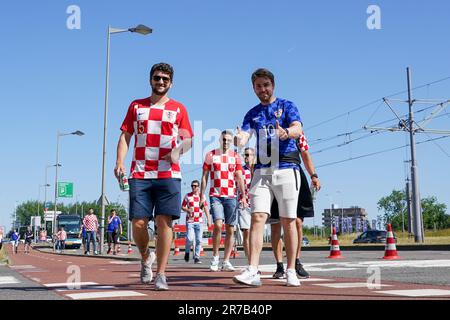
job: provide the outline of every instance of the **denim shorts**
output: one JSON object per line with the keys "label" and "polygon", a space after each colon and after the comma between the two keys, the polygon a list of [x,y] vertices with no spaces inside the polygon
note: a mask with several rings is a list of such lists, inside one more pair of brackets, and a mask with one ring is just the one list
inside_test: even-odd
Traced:
{"label": "denim shorts", "polygon": [[237,218],[236,209],[237,202],[236,198],[214,197],[210,197],[210,205],[211,209],[210,209],[213,221],[220,220],[225,221],[225,224],[236,226],[237,222]]}
{"label": "denim shorts", "polygon": [[181,208],[181,179],[136,179],[134,178],[129,180],[130,191],[129,189],[130,201],[129,220],[147,218],[151,220],[157,215],[165,215],[172,216],[173,220],[180,218]]}

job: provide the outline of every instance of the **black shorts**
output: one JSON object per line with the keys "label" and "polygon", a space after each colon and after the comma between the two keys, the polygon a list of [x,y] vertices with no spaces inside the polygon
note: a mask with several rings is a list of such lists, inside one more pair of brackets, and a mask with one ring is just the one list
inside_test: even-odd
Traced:
{"label": "black shorts", "polygon": [[119,233],[117,232],[107,232],[107,241],[108,243],[112,243],[117,244],[118,242]]}

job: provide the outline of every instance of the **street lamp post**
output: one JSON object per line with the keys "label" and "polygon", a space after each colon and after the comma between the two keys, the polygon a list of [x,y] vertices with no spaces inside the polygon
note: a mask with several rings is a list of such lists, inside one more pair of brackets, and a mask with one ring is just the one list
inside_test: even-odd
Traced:
{"label": "street lamp post", "polygon": [[56,232],[56,218],[57,206],[58,186],[58,176],[59,158],[59,138],[62,136],[73,135],[82,136],[85,134],[84,133],[78,130],[77,131],[69,133],[63,133],[57,132],[57,143],[56,154],[55,175],[55,186],[54,191],[55,189],[54,198],[54,204],[53,225],[53,234],[57,233]]}
{"label": "street lamp post", "polygon": [[152,32],[152,29],[147,27],[143,25],[139,25],[134,28],[124,29],[119,29],[108,26],[107,37],[107,46],[106,69],[106,83],[105,94],[104,117],[103,147],[102,166],[102,176],[101,195],[100,199],[101,203],[101,211],[100,234],[100,254],[103,253],[104,232],[103,231],[104,227],[105,215],[105,173],[106,153],[107,131],[108,100],[109,86],[109,72],[110,50],[110,38],[111,34],[127,32],[140,33],[138,34],[146,35]]}

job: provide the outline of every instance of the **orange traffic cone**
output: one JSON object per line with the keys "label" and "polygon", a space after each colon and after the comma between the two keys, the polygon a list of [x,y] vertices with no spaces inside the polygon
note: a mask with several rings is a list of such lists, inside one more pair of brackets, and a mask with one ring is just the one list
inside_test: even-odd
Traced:
{"label": "orange traffic cone", "polygon": [[202,245],[200,251],[200,256],[205,256],[204,250]]}
{"label": "orange traffic cone", "polygon": [[177,244],[175,242],[174,254],[172,255],[176,256],[180,254],[180,250]]}
{"label": "orange traffic cone", "polygon": [[396,248],[395,239],[394,240],[391,224],[387,224],[387,233],[386,237],[385,254],[383,258],[383,259],[387,259],[392,260],[399,259]]}
{"label": "orange traffic cone", "polygon": [[133,253],[132,247],[130,242],[129,241],[127,254],[129,254]]}
{"label": "orange traffic cone", "polygon": [[239,254],[237,249],[234,245],[231,253],[231,256],[234,258],[239,257]]}
{"label": "orange traffic cone", "polygon": [[338,239],[336,233],[336,229],[337,228],[333,227],[332,232],[331,243],[331,247],[330,256],[326,257],[328,258],[333,259],[338,259],[343,258],[340,251]]}

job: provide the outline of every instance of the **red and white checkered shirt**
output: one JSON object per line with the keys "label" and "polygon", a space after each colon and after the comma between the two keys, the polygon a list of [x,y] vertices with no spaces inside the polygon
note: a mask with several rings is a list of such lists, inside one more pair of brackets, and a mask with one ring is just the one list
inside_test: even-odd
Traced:
{"label": "red and white checkered shirt", "polygon": [[[244,178],[245,190],[246,200],[249,207],[250,207],[250,199],[249,192],[251,181],[252,176],[251,175],[251,170],[245,165],[243,166],[244,176],[243,174]],[[240,193],[238,189],[238,194],[240,198]]]}
{"label": "red and white checkered shirt", "polygon": [[97,231],[98,227],[98,220],[96,215],[94,214],[89,214],[85,216],[83,220],[83,224],[85,227],[86,231]]}
{"label": "red and white checkered shirt", "polygon": [[236,197],[236,186],[235,175],[237,171],[243,171],[239,154],[233,151],[228,151],[227,154],[222,154],[220,150],[216,149],[207,153],[205,159],[203,166],[203,170],[210,170],[210,191],[209,195],[215,197],[224,197],[231,198]]}
{"label": "red and white checkered shirt", "polygon": [[309,150],[309,146],[308,144],[305,136],[304,133],[301,133],[299,139],[297,141],[297,145],[300,152]]}
{"label": "red and white checkered shirt", "polygon": [[[186,195],[182,203],[182,207],[186,207],[189,209],[193,208],[193,211],[186,215],[186,223],[203,223],[203,211],[200,207],[200,194],[195,194],[193,192],[186,194]],[[207,207],[207,203],[204,199],[204,204],[203,202],[204,207]]]}
{"label": "red and white checkered shirt", "polygon": [[171,163],[162,158],[169,153],[179,145],[178,138],[191,138],[193,134],[186,109],[182,104],[171,99],[163,105],[152,105],[149,97],[147,98],[133,101],[129,107],[127,114],[121,126],[121,130],[135,135],[134,152],[131,167],[131,178],[144,179],[182,178],[179,164]]}

